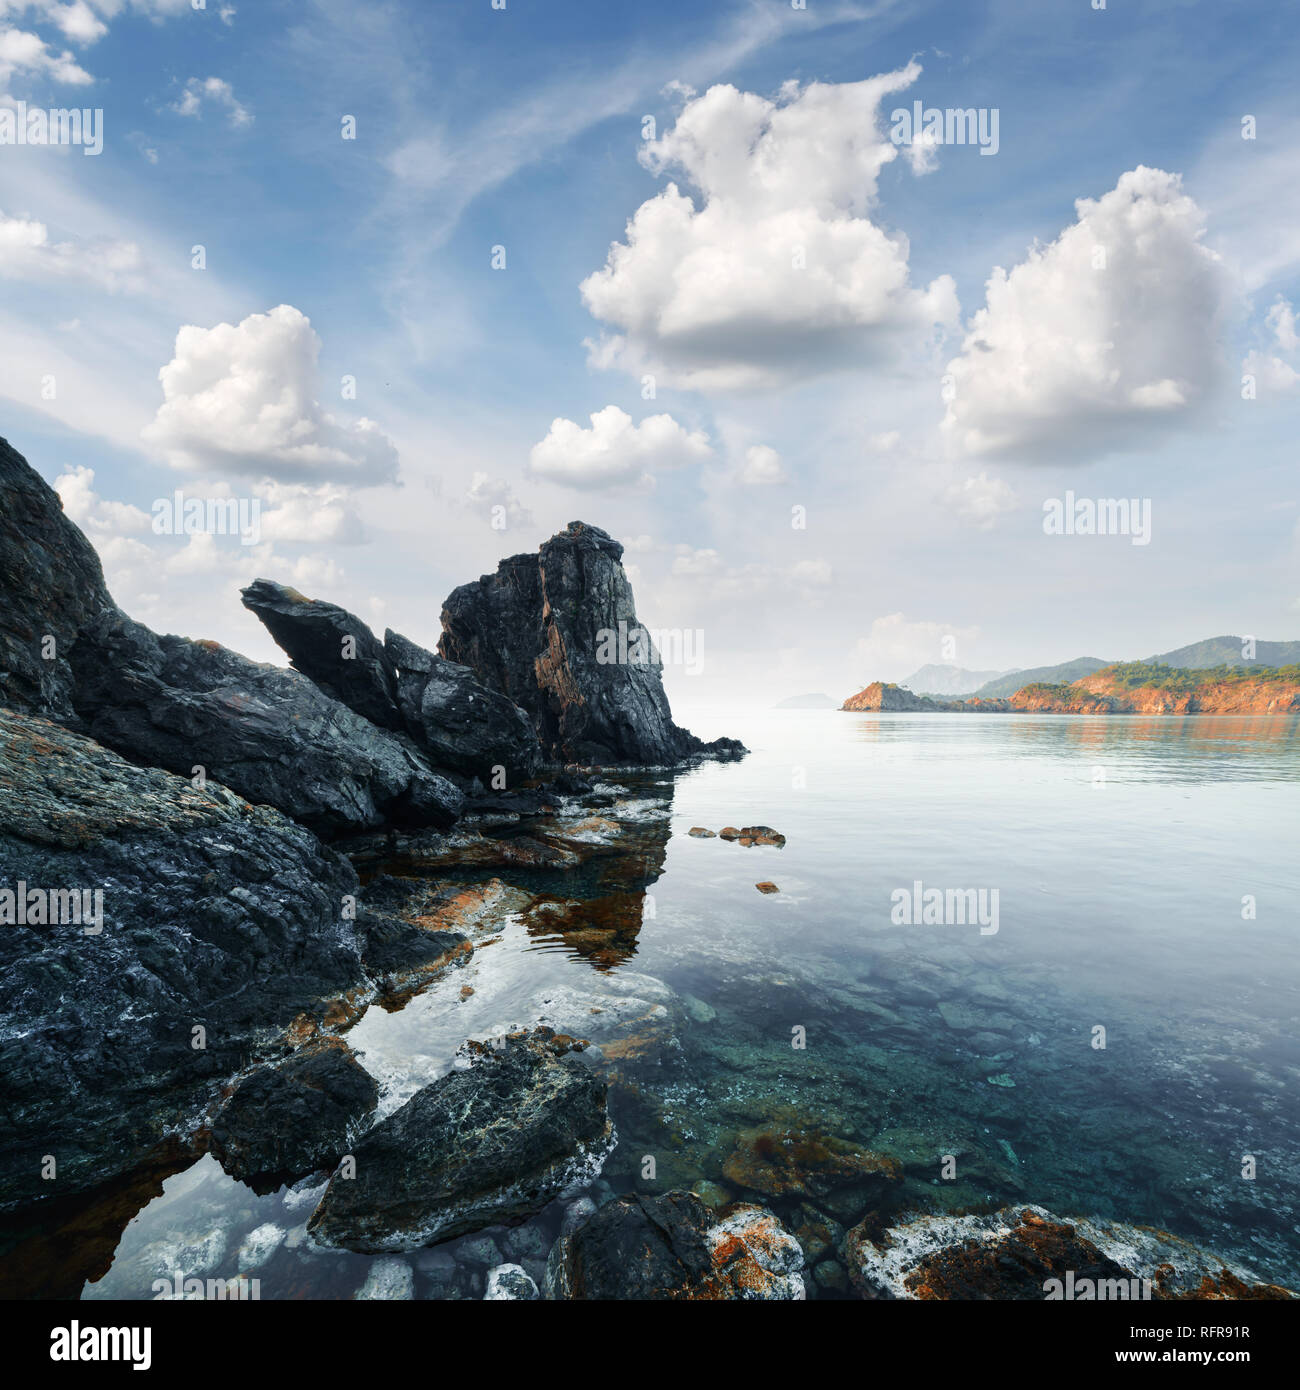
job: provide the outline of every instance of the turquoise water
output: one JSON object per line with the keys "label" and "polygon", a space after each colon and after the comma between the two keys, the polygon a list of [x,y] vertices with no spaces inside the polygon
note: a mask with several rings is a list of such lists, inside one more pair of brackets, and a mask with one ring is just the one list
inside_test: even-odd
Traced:
{"label": "turquoise water", "polygon": [[[620,813],[634,858],[599,858],[550,889],[592,903],[598,942],[514,916],[467,967],[392,1014],[372,1007],[348,1039],[385,1088],[385,1112],[446,1069],[460,1040],[541,1019],[571,1031],[584,1023],[610,1073],[620,1144],[591,1195],[705,1184],[730,1197],[724,1166],[743,1131],[767,1127],[827,1133],[900,1160],[907,1203],[940,1210],[1031,1200],[1063,1214],[1100,1215],[1169,1229],[1292,1287],[1300,1281],[1300,969],[1300,722],[1297,718],[879,715],[792,711],[726,723],[754,752],[740,764],[707,765],[673,778],[637,778]],[[367,1258],[313,1250],[301,1233],[314,1199],[309,1190],[257,1198],[206,1158],[171,1179],[125,1231],[112,1266],[83,1296],[148,1297],[156,1269],[183,1259],[188,1273],[259,1275],[261,1297],[351,1296],[375,1267]],[[996,891],[996,933],[972,923],[899,924],[890,919],[895,892],[924,888]],[[522,1231],[489,1233],[500,1257],[544,1254],[561,1215],[558,1203]],[[690,826],[769,824],[788,837],[781,849],[689,837]],[[447,1261],[411,1254],[394,1276],[421,1296],[445,1295]],[[458,1296],[476,1296],[475,1254],[456,1241]],[[810,1214],[785,1197],[777,1210],[795,1228]],[[250,1253],[250,1231],[275,1242],[270,1256]],[[956,1179],[940,1179],[943,1155],[956,1157]]]}

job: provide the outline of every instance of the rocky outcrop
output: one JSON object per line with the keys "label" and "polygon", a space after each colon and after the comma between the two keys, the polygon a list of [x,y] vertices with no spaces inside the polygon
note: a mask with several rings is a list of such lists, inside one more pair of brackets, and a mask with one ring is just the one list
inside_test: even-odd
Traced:
{"label": "rocky outcrop", "polygon": [[407,737],[381,729],[326,694],[302,674],[253,662],[216,644],[158,635],[116,611],[102,615],[84,631],[73,653],[75,705],[87,731],[100,742],[134,760],[191,778],[197,768],[248,800],[272,806],[324,835],[371,829],[388,824],[447,827],[463,809],[463,793],[437,771]]}
{"label": "rocky outcrop", "polygon": [[96,551],[79,529],[64,516],[59,497],[6,441],[0,438],[0,706],[63,720],[72,717],[72,676],[68,661],[82,629],[102,612],[113,609]]}
{"label": "rocky outcrop", "polygon": [[805,1261],[800,1246],[768,1210],[750,1204],[733,1205],[717,1215],[693,1192],[673,1191],[652,1199],[635,1193],[609,1202],[556,1242],[547,1265],[546,1296],[551,1299],[596,1300],[802,1300],[806,1295],[801,1273]]}
{"label": "rocky outcrop", "polygon": [[707,745],[674,724],[663,688],[660,660],[636,615],[631,588],[621,562],[623,547],[599,528],[576,521],[541,546],[538,555],[520,555],[501,561],[496,573],[455,589],[443,606],[440,654],[471,669],[478,678],[528,712],[548,759],[587,764],[673,764],[694,756],[735,757],[745,751],[735,740],[721,739]]}
{"label": "rocky outcrop", "polygon": [[584,1046],[544,1028],[503,1038],[499,1046],[468,1042],[460,1053],[461,1066],[426,1087],[354,1144],[356,1177],[334,1176],[308,1226],[318,1242],[367,1253],[413,1249],[535,1213],[573,1182],[595,1177],[613,1145],[613,1128],[606,1109],[606,1084],[572,1052]]}
{"label": "rocky outcrop", "polygon": [[478,778],[497,789],[512,788],[535,774],[542,761],[542,751],[528,715],[501,692],[485,687],[468,667],[429,652],[389,629],[385,635],[385,650],[396,674],[396,700],[406,728],[437,765]]}
{"label": "rocky outcrop", "polygon": [[[343,901],[359,891],[355,871],[301,826],[212,782],[201,790],[166,771],[136,766],[93,742],[47,721],[0,710],[0,953],[0,983],[6,1016],[0,1038],[0,1125],[6,1137],[0,1167],[0,1209],[76,1193],[141,1163],[171,1127],[268,1044],[277,1026],[356,982],[361,972],[358,947]],[[57,1164],[53,1180],[41,1177],[46,1154]],[[87,924],[85,907],[103,906],[100,921]],[[29,909],[44,902],[43,921]],[[26,911],[16,911],[20,884]]]}
{"label": "rocky outcrop", "polygon": [[1300,669],[1293,667],[1260,670],[1249,675],[1240,674],[1241,668],[1219,672],[1152,668],[1149,678],[1122,678],[1123,667],[1111,667],[1067,685],[1031,684],[1018,691],[1009,702],[1014,710],[1025,712],[1182,715],[1199,714],[1288,714],[1300,711]]}
{"label": "rocky outcrop", "polygon": [[275,641],[290,658],[293,667],[314,682],[320,689],[375,725],[394,731],[405,728],[396,704],[396,672],[384,648],[367,625],[348,611],[331,603],[307,598],[296,590],[267,579],[259,579],[241,591],[242,603],[263,622]]}
{"label": "rocky outcrop", "polygon": [[209,1146],[227,1173],[248,1183],[258,1192],[268,1192],[322,1168],[333,1168],[347,1148],[349,1134],[374,1110],[380,1087],[339,1038],[326,1038],[308,1044],[285,1061],[258,1069],[242,1078],[213,1121]]}
{"label": "rocky outcrop", "polygon": [[987,1216],[922,1216],[879,1230],[866,1222],[847,1233],[845,1252],[854,1285],[864,1297],[916,1300],[1075,1300],[1288,1299],[1294,1295],[1165,1232],[1108,1221],[1060,1218],[1040,1207],[1008,1208]]}

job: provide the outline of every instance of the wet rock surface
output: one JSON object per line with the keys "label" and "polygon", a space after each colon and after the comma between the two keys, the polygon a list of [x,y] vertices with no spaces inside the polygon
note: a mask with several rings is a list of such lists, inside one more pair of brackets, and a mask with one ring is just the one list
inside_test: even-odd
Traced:
{"label": "wet rock surface", "polygon": [[541,546],[538,555],[520,555],[501,561],[496,573],[459,587],[445,600],[440,654],[471,669],[479,679],[529,712],[546,757],[585,764],[674,764],[694,755],[739,756],[745,751],[735,740],[720,739],[709,746],[673,723],[662,685],[662,669],[656,659],[631,659],[617,648],[620,634],[625,648],[641,632],[630,587],[621,563],[623,547],[600,529],[576,521]]}
{"label": "wet rock surface", "polygon": [[310,1222],[311,1233],[322,1244],[373,1252],[412,1249],[533,1213],[581,1177],[594,1177],[614,1141],[606,1106],[606,1085],[574,1054],[575,1041],[540,1029],[503,1038],[499,1046],[468,1042],[462,1052],[462,1066],[429,1085],[355,1144],[356,1178],[335,1175]]}
{"label": "wet rock surface", "polygon": [[346,1150],[350,1133],[373,1111],[380,1095],[378,1085],[340,1039],[330,1038],[308,1044],[284,1062],[261,1068],[242,1078],[213,1121],[210,1148],[228,1174],[245,1181],[257,1191],[268,1191],[322,1168],[332,1168]]}
{"label": "wet rock surface", "polygon": [[[275,1026],[356,982],[361,956],[352,926],[342,915],[343,899],[359,888],[354,870],[305,829],[266,807],[253,806],[216,783],[202,790],[162,770],[137,767],[97,744],[49,722],[0,710],[0,856],[7,888],[18,882],[39,890],[102,890],[103,930],[88,934],[81,923],[6,924],[0,934],[5,1024],[0,1050],[6,1142],[0,1175],[0,1206],[66,1195],[96,1184],[145,1160],[171,1123],[268,1043]],[[41,1158],[49,1153],[58,1161],[57,1181],[41,1181]]]}
{"label": "wet rock surface", "polygon": [[926,1216],[884,1227],[868,1221],[848,1232],[844,1250],[853,1283],[863,1297],[921,1300],[1267,1299],[1291,1299],[1292,1292],[1257,1280],[1252,1274],[1161,1231],[1096,1220],[1064,1220],[1040,1207],[1028,1206],[981,1216],[956,1217]]}
{"label": "wet rock surface", "polygon": [[801,1272],[805,1259],[797,1241],[763,1208],[739,1203],[716,1214],[692,1192],[673,1191],[655,1198],[629,1194],[609,1202],[562,1234],[547,1262],[546,1298],[581,1300],[799,1300],[805,1295]]}

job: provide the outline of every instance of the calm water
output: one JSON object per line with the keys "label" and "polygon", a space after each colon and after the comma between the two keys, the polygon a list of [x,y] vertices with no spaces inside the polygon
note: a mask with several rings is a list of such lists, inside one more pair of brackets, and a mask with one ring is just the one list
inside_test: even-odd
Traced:
{"label": "calm water", "polygon": [[[794,711],[726,723],[754,752],[739,765],[708,765],[673,779],[638,779],[619,811],[635,855],[601,859],[542,886],[585,905],[551,919],[535,912],[503,922],[500,939],[396,1014],[372,1007],[348,1039],[385,1088],[385,1113],[447,1069],[461,1040],[540,1020],[592,1038],[611,1073],[620,1144],[591,1195],[718,1182],[740,1132],[762,1126],[824,1131],[900,1159],[914,1202],[935,1209],[1020,1200],[1168,1228],[1294,1287],[1300,1280],[1300,988],[1300,719],[878,715]],[[350,1297],[367,1281],[425,1296],[481,1296],[481,1266],[510,1256],[538,1273],[562,1210],[558,1203],[528,1226],[382,1262],[313,1248],[303,1234],[317,1184],[259,1199],[206,1158],[174,1176],[126,1229],[108,1274],[85,1287],[84,1297],[147,1297],[160,1274],[256,1275],[263,1297]],[[969,924],[895,925],[891,895],[919,880],[926,888],[997,890],[997,933]],[[688,828],[767,823],[788,836],[782,850],[688,837]],[[939,1182],[941,1155],[957,1155],[957,1180]],[[1254,1156],[1257,1177],[1243,1178],[1243,1155]]]}

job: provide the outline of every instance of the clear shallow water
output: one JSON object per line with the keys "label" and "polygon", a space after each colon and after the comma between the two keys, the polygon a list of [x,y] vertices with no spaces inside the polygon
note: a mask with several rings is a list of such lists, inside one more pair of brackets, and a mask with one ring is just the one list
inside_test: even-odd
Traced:
{"label": "clear shallow water", "polygon": [[[539,1020],[583,1033],[604,1049],[620,1143],[593,1195],[720,1182],[740,1132],[759,1127],[824,1131],[901,1160],[910,1201],[936,1209],[1031,1199],[1063,1214],[1094,1214],[1165,1227],[1294,1287],[1300,1280],[1300,912],[1300,721],[1295,718],[873,715],[787,711],[727,725],[754,751],[745,761],[642,782],[631,835],[637,858],[601,859],[544,887],[593,902],[593,919],[617,932],[593,944],[528,917],[505,922],[498,941],[396,1014],[372,1008],[348,1039],[385,1088],[385,1112],[446,1069],[460,1040]],[[351,1297],[368,1277],[409,1279],[418,1297],[447,1292],[447,1252],[461,1257],[455,1288],[474,1297],[476,1259],[543,1257],[560,1216],[559,1204],[518,1232],[491,1231],[492,1247],[467,1250],[474,1237],[390,1264],[313,1249],[301,1234],[314,1198],[283,1192],[259,1199],[206,1158],[171,1179],[126,1230],[110,1270],[83,1297],[149,1297],[157,1272],[260,1276],[262,1297]],[[937,888],[998,890],[998,932],[981,935],[978,925],[898,925],[890,921],[892,894],[916,881]],[[788,837],[782,850],[688,837],[690,826],[770,824]],[[957,1155],[957,1181],[938,1181],[942,1155]],[[1257,1178],[1241,1177],[1245,1154],[1255,1156]],[[770,878],[782,891],[765,897],[753,885]],[[797,1227],[798,1204],[785,1202],[780,1214]],[[1255,898],[1255,919],[1242,919],[1243,896]],[[1095,1026],[1106,1028],[1106,1049],[1092,1047]],[[655,1181],[641,1178],[646,1156],[655,1158]]]}

